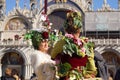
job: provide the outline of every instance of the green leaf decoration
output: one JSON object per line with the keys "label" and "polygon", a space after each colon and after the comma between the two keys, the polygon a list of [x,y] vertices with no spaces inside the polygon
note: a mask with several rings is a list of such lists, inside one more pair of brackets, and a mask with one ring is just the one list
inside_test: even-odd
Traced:
{"label": "green leaf decoration", "polygon": [[91,53],[91,48],[95,46],[94,45],[92,42],[87,42],[87,44],[86,42],[84,46],[86,50],[86,55],[90,56],[92,52]]}
{"label": "green leaf decoration", "polygon": [[65,38],[66,43],[63,47],[63,51],[66,55],[67,54],[72,57],[73,54],[75,54],[79,55],[78,50],[78,46],[76,44],[75,45],[71,39]]}
{"label": "green leaf decoration", "polygon": [[65,38],[66,43],[63,47],[63,51],[66,55],[67,54],[72,57],[72,54],[75,53],[76,50],[74,50],[75,48],[74,49],[75,45],[72,43],[71,42],[73,41],[67,38]]}
{"label": "green leaf decoration", "polygon": [[74,53],[78,53],[78,46],[77,48],[76,44],[71,44],[72,47],[74,51]]}
{"label": "green leaf decoration", "polygon": [[59,68],[58,73],[58,75],[62,76],[66,76],[72,67],[71,66],[69,63],[63,63],[62,65],[62,63],[58,65],[58,70]]}
{"label": "green leaf decoration", "polygon": [[31,39],[33,47],[36,49],[38,49],[38,45],[42,40],[43,39],[42,36],[41,32],[35,31],[36,30],[32,30],[30,31],[24,35],[24,39],[27,40]]}
{"label": "green leaf decoration", "polygon": [[50,41],[54,41],[58,40],[58,37],[54,34],[50,34]]}
{"label": "green leaf decoration", "polygon": [[82,41],[83,45],[82,49],[84,47],[85,48],[85,52],[82,51],[80,46],[79,46],[75,43],[74,43],[73,39],[74,41],[74,39],[66,37],[64,39],[66,43],[65,44],[63,47],[63,51],[65,55],[66,54],[72,57],[73,54],[77,54],[79,56],[84,57],[85,55],[90,56],[91,56],[91,52],[92,54],[91,50],[94,46],[95,45],[91,42],[84,42],[84,38],[83,41],[81,38],[81,42],[82,40],[83,42]]}
{"label": "green leaf decoration", "polygon": [[70,80],[78,80],[82,79],[83,75],[84,74],[80,73],[77,69],[75,69],[71,71],[70,72],[69,74]]}

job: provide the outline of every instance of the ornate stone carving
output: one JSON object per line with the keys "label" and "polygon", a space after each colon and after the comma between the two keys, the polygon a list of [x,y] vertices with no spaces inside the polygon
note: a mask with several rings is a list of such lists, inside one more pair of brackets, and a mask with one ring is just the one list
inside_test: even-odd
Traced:
{"label": "ornate stone carving", "polygon": [[0,20],[3,19],[3,18],[5,14],[5,10],[6,8],[5,3],[6,5],[5,0],[0,0]]}
{"label": "ornate stone carving", "polygon": [[5,30],[23,30],[27,28],[24,28],[28,25],[24,24],[26,23],[22,21],[24,20],[18,19],[13,19],[9,21],[5,28]]}
{"label": "ornate stone carving", "polygon": [[107,0],[104,0],[103,4],[101,9],[98,9],[98,11],[115,11],[115,9],[112,9],[108,3],[107,5]]}

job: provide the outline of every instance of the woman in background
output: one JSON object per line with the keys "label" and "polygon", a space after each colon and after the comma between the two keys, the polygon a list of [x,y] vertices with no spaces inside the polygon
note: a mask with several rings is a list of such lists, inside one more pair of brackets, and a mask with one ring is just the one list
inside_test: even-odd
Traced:
{"label": "woman in background", "polygon": [[17,80],[21,80],[19,76],[18,71],[16,69],[12,69],[12,71],[11,75]]}

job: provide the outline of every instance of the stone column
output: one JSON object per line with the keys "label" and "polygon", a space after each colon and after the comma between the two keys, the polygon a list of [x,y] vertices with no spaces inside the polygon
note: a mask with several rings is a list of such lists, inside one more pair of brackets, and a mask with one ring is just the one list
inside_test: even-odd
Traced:
{"label": "stone column", "polygon": [[2,75],[2,64],[0,62],[0,78]]}
{"label": "stone column", "polygon": [[31,64],[26,64],[25,67],[25,79],[30,79],[31,75],[32,77],[33,70]]}

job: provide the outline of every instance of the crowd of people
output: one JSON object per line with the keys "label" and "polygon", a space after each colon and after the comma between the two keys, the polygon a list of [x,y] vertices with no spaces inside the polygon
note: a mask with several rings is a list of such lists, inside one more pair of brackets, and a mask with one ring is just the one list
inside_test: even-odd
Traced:
{"label": "crowd of people", "polygon": [[[41,28],[44,28],[42,29],[32,30],[25,35],[25,39],[31,39],[34,50],[31,56],[31,61],[34,71],[33,75],[30,80],[81,80],[86,79],[100,77],[96,80],[110,80],[109,78],[109,74],[107,66],[102,56],[98,53],[94,51],[94,44],[91,42],[89,42],[88,38],[84,37],[82,37],[80,33],[81,33],[83,25],[82,18],[81,14],[78,12],[71,11],[67,13],[67,18],[64,25],[65,35],[61,36],[63,37],[58,38],[54,35],[52,33],[52,36],[49,29],[48,31],[48,26],[44,25],[44,22]],[[15,76],[17,75],[12,75],[11,70],[8,71],[11,71],[7,73],[7,70],[6,73],[7,77],[9,75],[10,80],[20,80]],[[8,79],[3,79],[4,77],[1,79],[3,80],[7,80]],[[57,40],[56,42],[56,38]],[[50,42],[51,40],[52,42]],[[52,45],[50,44],[52,43]],[[55,41],[55,44],[54,42]]]}
{"label": "crowd of people", "polygon": [[1,77],[1,80],[22,80],[19,75],[17,70],[16,69],[6,68],[5,71],[5,75]]}

